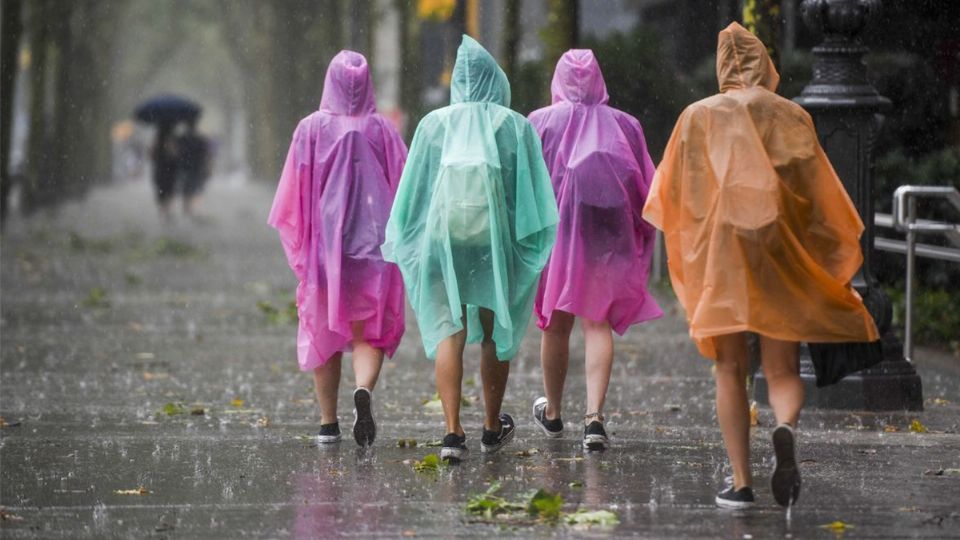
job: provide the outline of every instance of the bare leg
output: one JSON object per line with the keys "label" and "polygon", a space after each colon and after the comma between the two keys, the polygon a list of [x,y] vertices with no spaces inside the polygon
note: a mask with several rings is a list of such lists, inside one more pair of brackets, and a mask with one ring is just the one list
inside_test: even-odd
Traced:
{"label": "bare leg", "polygon": [[489,310],[480,308],[480,320],[484,335],[481,348],[481,377],[483,389],[485,413],[484,426],[486,430],[498,430],[501,424],[499,418],[502,403],[510,370],[510,361],[499,361],[496,354],[496,345],[493,339],[494,313]]}
{"label": "bare leg", "polygon": [[337,405],[338,389],[340,381],[342,353],[336,353],[323,365],[314,369],[315,390],[321,414],[321,424],[328,424],[337,422]]}
{"label": "bare leg", "polygon": [[447,433],[452,433],[462,436],[464,432],[459,418],[463,369],[463,353],[466,340],[466,319],[465,312],[462,318],[464,329],[457,333],[443,340],[438,347],[435,365],[435,374],[437,389],[443,408]]}
{"label": "bare leg", "polygon": [[545,395],[547,399],[545,414],[547,419],[555,419],[561,417],[562,398],[569,361],[569,338],[575,322],[575,316],[569,313],[557,310],[553,314],[549,325],[543,332],[541,344],[541,362]]}
{"label": "bare leg", "polygon": [[739,489],[745,486],[752,486],[752,477],[749,461],[749,408],[746,391],[746,380],[748,361],[748,353],[745,333],[738,333],[714,337],[718,355],[715,373],[716,385],[716,404],[718,420],[734,475],[734,488]]}
{"label": "bare leg", "polygon": [[760,336],[762,365],[769,389],[769,400],[777,420],[778,424],[785,423],[795,428],[804,400],[804,388],[799,373],[799,344],[795,342],[788,342]]}
{"label": "bare leg", "polygon": [[587,400],[587,414],[602,413],[610,378],[613,358],[613,348],[612,329],[606,321],[599,322],[580,319],[585,338],[586,366]]}
{"label": "bare leg", "polygon": [[377,383],[382,365],[384,354],[382,350],[371,345],[364,339],[364,323],[360,321],[352,322],[353,340],[353,350],[352,357],[356,386],[365,388],[372,391]]}

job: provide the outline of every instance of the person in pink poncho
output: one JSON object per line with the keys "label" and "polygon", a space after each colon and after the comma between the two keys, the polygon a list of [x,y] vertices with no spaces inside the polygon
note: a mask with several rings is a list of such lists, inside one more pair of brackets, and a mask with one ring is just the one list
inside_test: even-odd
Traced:
{"label": "person in pink poncho", "polygon": [[372,444],[376,430],[371,408],[371,393],[378,379],[384,354],[393,355],[405,330],[403,282],[398,267],[383,260],[379,249],[406,157],[406,148],[393,126],[375,111],[373,88],[366,59],[358,52],[342,51],[329,63],[319,110],[301,121],[295,131],[268,221],[278,232],[291,269],[298,279],[297,298],[299,325],[297,345],[300,370],[313,371],[321,415],[320,443],[340,441],[337,407],[342,352],[351,350],[356,383],[354,437],[361,446]]}
{"label": "person in pink poncho", "polygon": [[631,325],[663,316],[661,310],[646,288],[654,241],[655,230],[640,217],[655,169],[648,152],[640,123],[633,117],[607,105],[609,98],[598,63],[591,50],[569,50],[559,60],[551,85],[552,105],[533,112],[529,118],[541,137],[544,155],[559,206],[560,220],[555,247],[541,278],[535,304],[539,327],[544,330],[541,346],[541,358],[546,396],[536,400],[533,409],[534,421],[550,438],[562,435],[561,402],[569,358],[569,339],[576,318],[580,317],[585,339],[587,394],[583,447],[588,450],[602,450],[609,446],[602,413],[613,360],[612,330],[622,335]]}

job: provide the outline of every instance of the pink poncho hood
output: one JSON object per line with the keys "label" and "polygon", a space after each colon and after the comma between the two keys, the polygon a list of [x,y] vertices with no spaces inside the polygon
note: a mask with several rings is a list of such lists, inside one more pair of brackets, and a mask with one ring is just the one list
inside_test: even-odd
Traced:
{"label": "pink poncho hood", "polygon": [[609,97],[597,60],[591,50],[569,50],[558,62],[551,86],[553,104],[532,113],[529,118],[541,137],[544,156],[557,199],[560,215],[556,244],[541,279],[535,304],[539,327],[547,328],[556,309],[595,321],[606,321],[621,335],[632,324],[662,316],[662,312],[646,288],[654,241],[654,230],[640,216],[654,172],[654,166],[648,154],[642,128],[634,117],[606,105]]}
{"label": "pink poncho hood", "polygon": [[380,246],[406,156],[406,148],[393,126],[375,112],[374,95],[368,65],[362,54],[342,50],[329,64],[319,111],[303,119],[296,128],[267,223],[278,230],[289,265],[298,279],[297,298],[299,320],[298,355],[301,370],[311,370],[327,362],[333,355],[351,348],[354,322],[363,322],[365,340],[392,356],[404,331],[403,285],[398,267],[381,259]]}

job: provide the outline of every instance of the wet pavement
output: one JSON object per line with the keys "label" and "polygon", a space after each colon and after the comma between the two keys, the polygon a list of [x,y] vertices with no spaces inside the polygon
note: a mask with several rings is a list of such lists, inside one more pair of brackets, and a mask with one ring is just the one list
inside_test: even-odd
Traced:
{"label": "wet pavement", "polygon": [[[617,342],[615,367],[606,410],[614,447],[602,455],[582,455],[577,426],[585,399],[581,363],[572,363],[565,404],[568,429],[563,439],[546,441],[530,420],[530,404],[540,393],[537,331],[533,325],[513,367],[504,408],[518,419],[518,436],[499,455],[481,455],[478,349],[467,349],[464,418],[471,454],[462,466],[418,471],[413,464],[439,449],[428,445],[442,437],[442,418],[433,403],[432,365],[423,355],[412,316],[398,355],[387,362],[373,401],[379,424],[378,441],[372,451],[359,451],[348,435],[342,444],[319,448],[310,437],[319,427],[311,377],[296,370],[294,334],[287,311],[295,283],[273,232],[264,225],[272,195],[271,187],[220,178],[210,184],[203,222],[160,226],[146,183],[127,183],[97,190],[85,201],[25,219],[14,216],[2,241],[0,379],[0,531],[5,538],[290,537],[433,537],[530,536],[785,538],[960,537],[960,357],[925,349],[918,355],[927,408],[919,414],[805,410],[799,437],[804,485],[799,504],[788,514],[775,506],[768,490],[770,410],[761,409],[753,439],[758,507],[746,513],[716,510],[712,499],[725,474],[725,457],[713,414],[711,365],[698,358],[668,292],[660,292],[669,316],[631,330]],[[466,514],[467,501],[499,480],[504,499],[524,502],[530,492],[542,488],[562,495],[562,511],[610,510],[620,524],[584,528],[518,514],[488,518]],[[345,361],[340,421],[349,429],[351,369]],[[582,343],[577,335],[572,358],[582,358]]]}

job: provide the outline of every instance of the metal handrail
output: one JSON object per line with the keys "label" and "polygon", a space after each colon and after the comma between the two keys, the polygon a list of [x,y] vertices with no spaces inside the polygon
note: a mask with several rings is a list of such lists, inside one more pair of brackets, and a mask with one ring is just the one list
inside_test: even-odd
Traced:
{"label": "metal handrail", "polygon": [[916,219],[916,199],[920,197],[939,198],[948,202],[960,213],[960,193],[956,188],[941,186],[918,186],[904,185],[896,189],[893,198],[893,226],[906,234],[906,251],[907,263],[906,274],[904,356],[908,361],[912,361],[913,353],[913,297],[916,247],[916,234],[922,232],[938,232],[952,236],[960,234],[960,224]]}

